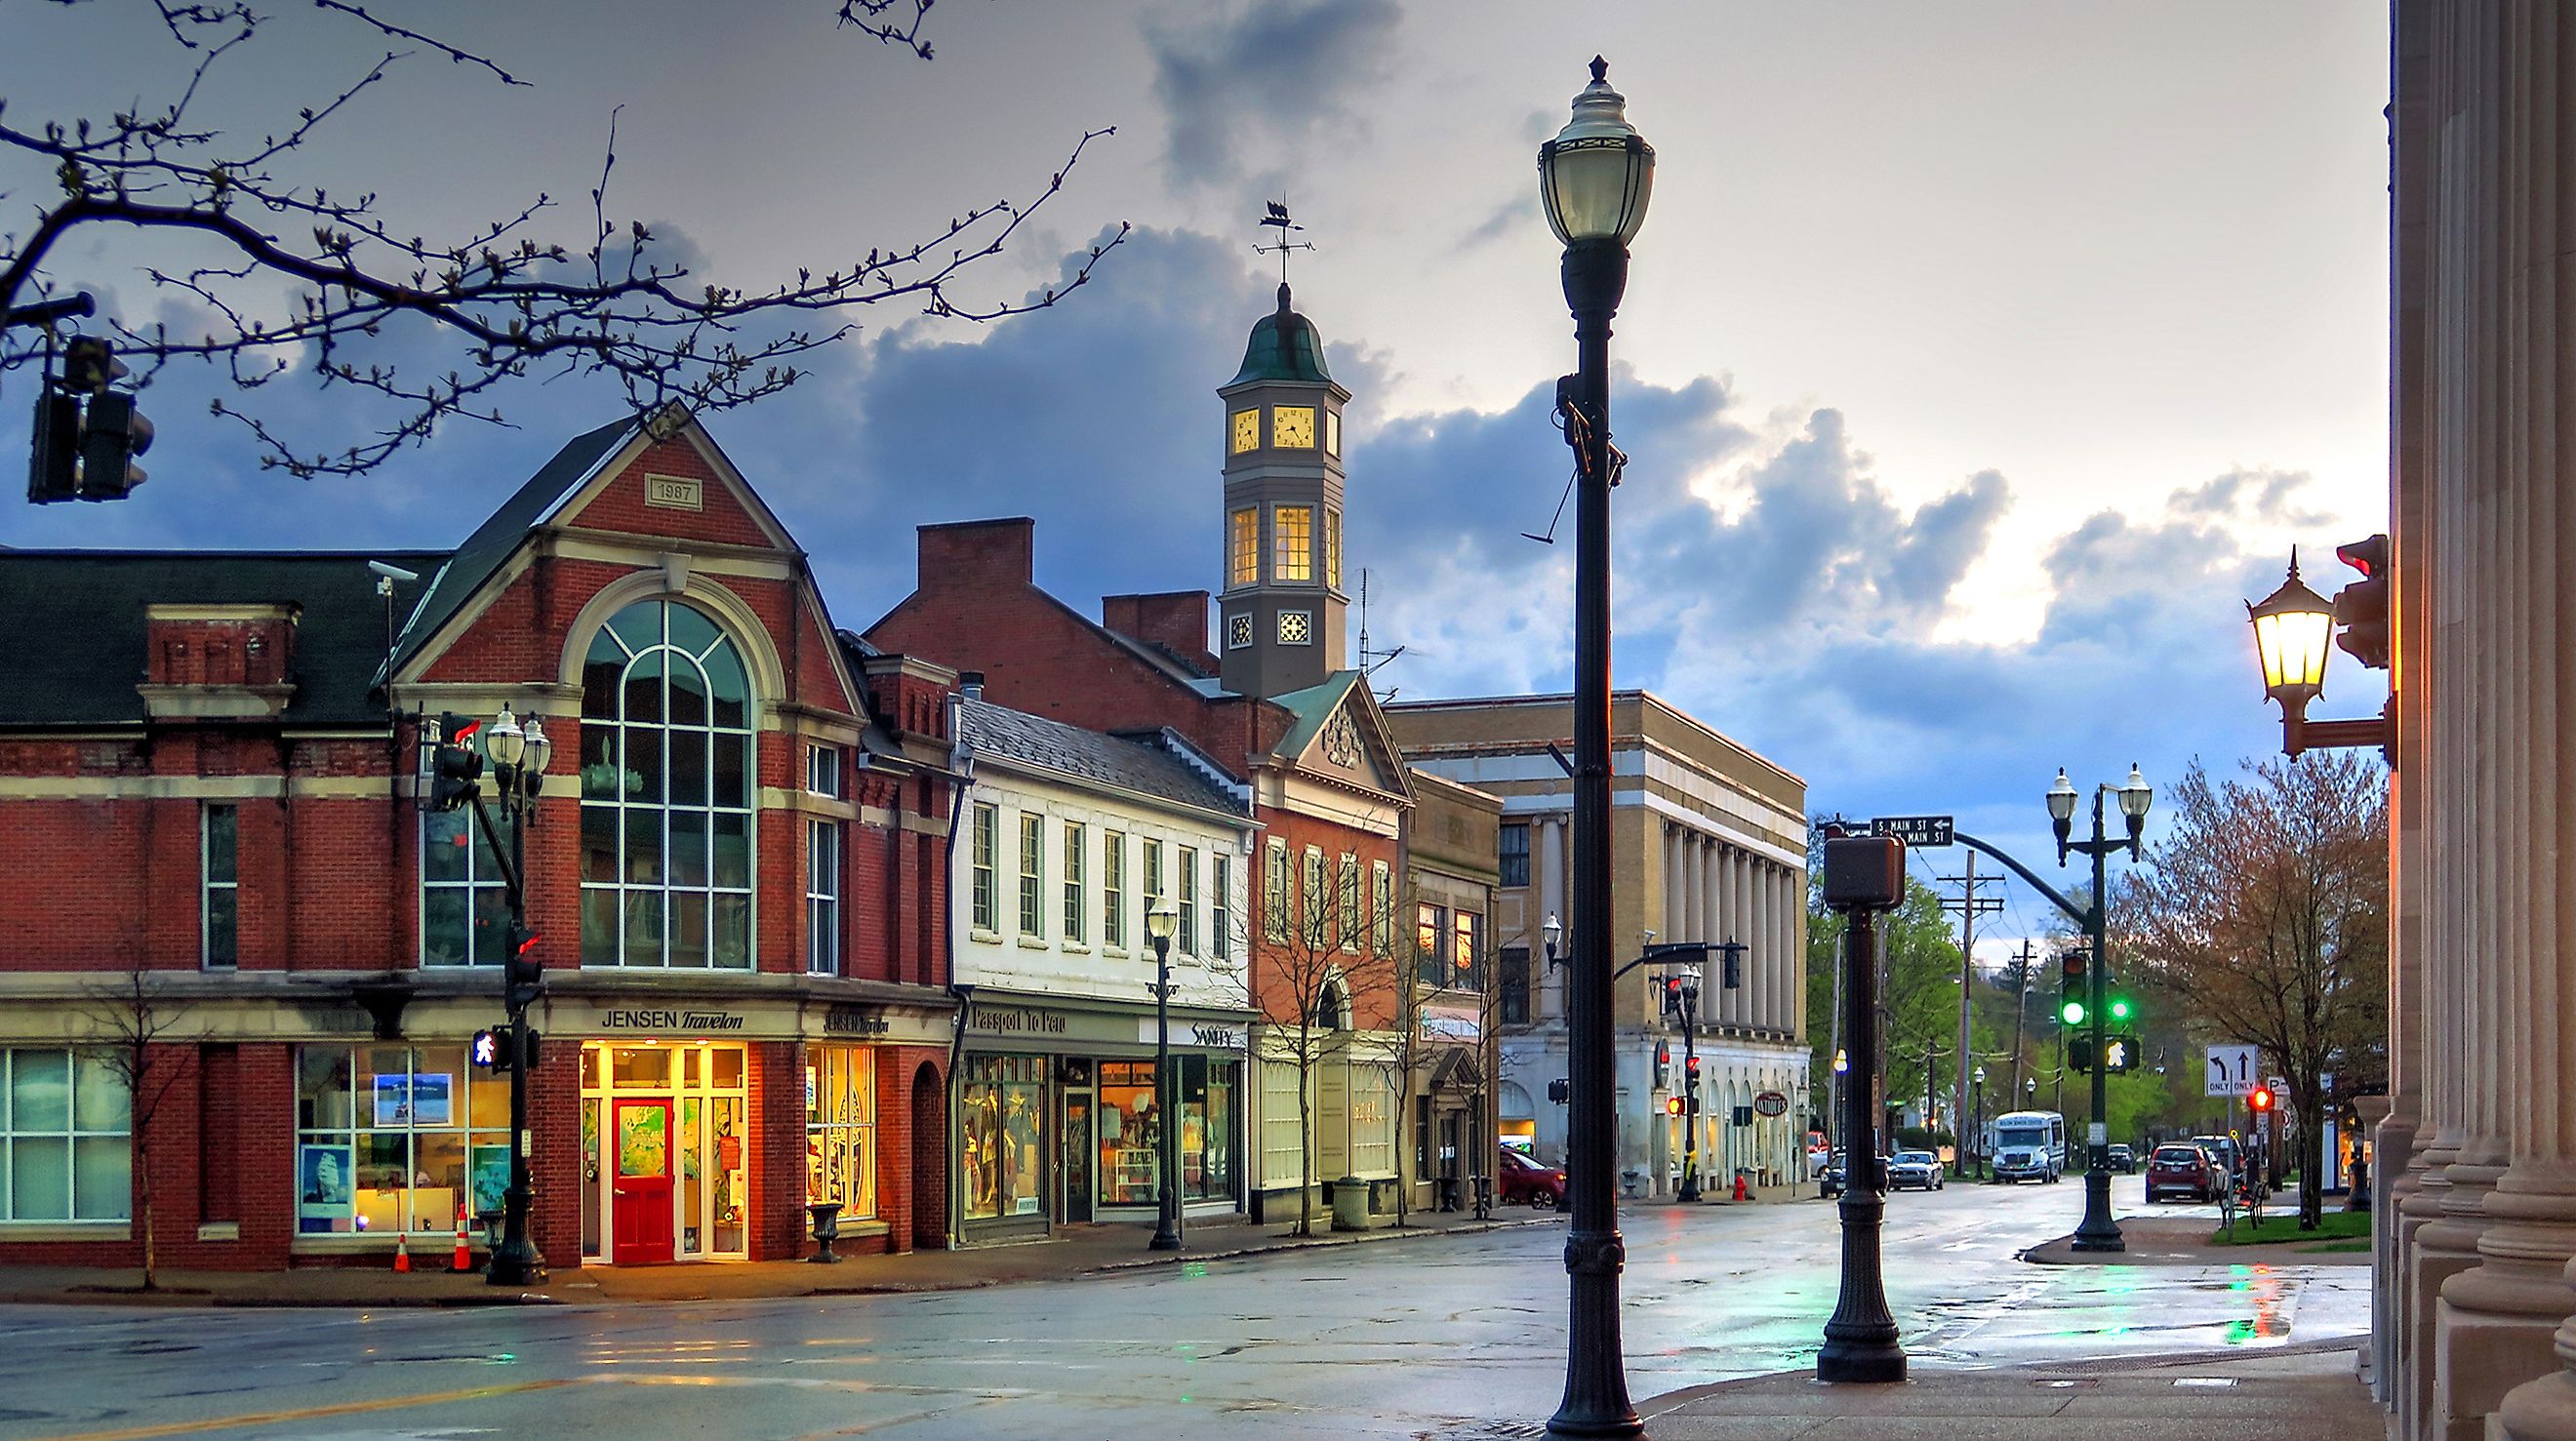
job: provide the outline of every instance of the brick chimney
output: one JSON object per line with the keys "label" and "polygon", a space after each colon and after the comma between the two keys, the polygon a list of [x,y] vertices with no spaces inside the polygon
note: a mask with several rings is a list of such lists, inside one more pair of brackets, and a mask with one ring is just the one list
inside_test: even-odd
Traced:
{"label": "brick chimney", "polygon": [[1171,651],[1206,674],[1215,675],[1219,662],[1209,647],[1209,593],[1203,590],[1106,596],[1102,602],[1102,623],[1108,629],[1127,638]]}
{"label": "brick chimney", "polygon": [[923,591],[1031,585],[1033,581],[1034,520],[1027,516],[920,526],[917,533],[917,588]]}

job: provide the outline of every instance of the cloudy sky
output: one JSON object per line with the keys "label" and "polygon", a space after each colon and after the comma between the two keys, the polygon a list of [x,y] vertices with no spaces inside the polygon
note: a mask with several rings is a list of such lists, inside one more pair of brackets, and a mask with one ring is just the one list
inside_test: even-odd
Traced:
{"label": "cloudy sky", "polygon": [[[1041,579],[1066,598],[1217,583],[1221,383],[1278,277],[1251,249],[1262,199],[1286,195],[1318,248],[1293,260],[1295,291],[1350,390],[1351,561],[1370,573],[1372,640],[1408,649],[1378,680],[1415,698],[1566,686],[1571,555],[1518,537],[1547,526],[1567,469],[1545,402],[1574,356],[1532,165],[1598,50],[1660,161],[1616,342],[1615,430],[1632,461],[1619,501],[1618,683],[1651,687],[1807,777],[1813,810],[1938,813],[2041,858],[2040,793],[2061,763],[2082,783],[2263,753],[2279,735],[2253,682],[2240,600],[2269,591],[2294,541],[2326,590],[2342,579],[2325,548],[2385,526],[2384,8],[2345,0],[2075,7],[2041,0],[1817,6],[1344,0],[1052,4],[953,0],[930,14],[931,64],[834,29],[826,1],[435,6],[439,35],[492,53],[530,87],[422,56],[339,117],[292,165],[319,184],[380,190],[395,224],[434,230],[561,196],[546,233],[578,248],[613,110],[619,153],[608,213],[645,220],[707,279],[752,286],[923,236],[971,205],[1036,193],[1085,130],[1111,126],[1012,250],[967,283],[973,299],[1041,291],[1122,220],[1135,232],[1065,306],[981,329],[877,312],[800,387],[709,426],[813,553],[838,619],[862,627],[910,588],[914,524],[1012,513],[1038,517]],[[593,383],[528,381],[501,401],[513,429],[457,425],[368,479],[301,482],[259,472],[241,434],[205,414],[211,378],[183,366],[158,378],[150,484],[118,506],[0,507],[0,543],[27,546],[371,547],[453,543],[564,438],[615,414],[618,395]],[[143,5],[0,6],[0,73],[13,126],[162,95],[183,67]],[[367,32],[283,3],[280,24],[209,83],[204,109],[226,126],[269,132],[383,52]],[[100,238],[58,251],[51,278],[92,289],[128,320],[162,313],[127,242]],[[340,395],[282,382],[261,404],[317,447],[347,443],[369,418]],[[44,177],[0,164],[0,229],[21,230]],[[0,380],[0,451],[18,453],[30,388]],[[2375,711],[2379,690],[2346,668],[2320,712]],[[2018,887],[2002,934],[2040,923]],[[436,358],[434,338],[391,337],[406,359]]]}

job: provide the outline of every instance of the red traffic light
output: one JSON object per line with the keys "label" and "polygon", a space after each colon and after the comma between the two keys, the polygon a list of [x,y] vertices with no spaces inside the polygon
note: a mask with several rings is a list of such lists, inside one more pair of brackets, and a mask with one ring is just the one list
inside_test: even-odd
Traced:
{"label": "red traffic light", "polygon": [[2070,982],[2081,982],[2086,976],[2088,960],[2087,952],[2080,947],[2063,952],[2061,956],[2061,969],[2063,978]]}
{"label": "red traffic light", "polygon": [[2269,1089],[2264,1087],[2257,1087],[2248,1094],[2250,1108],[2257,1113],[2264,1113],[2272,1109],[2274,1102],[2273,1096]]}
{"label": "red traffic light", "polygon": [[2384,534],[2376,534],[2364,540],[2336,546],[2336,555],[2345,564],[2367,578],[2377,576],[2385,567],[2389,538]]}
{"label": "red traffic light", "polygon": [[1686,1073],[1691,1080],[1696,1081],[1701,1073],[1701,1059],[1694,1054],[1686,1058]]}
{"label": "red traffic light", "polygon": [[1665,1107],[1668,1116],[1678,1117],[1684,1113],[1684,1099],[1678,1095],[1666,1098]]}

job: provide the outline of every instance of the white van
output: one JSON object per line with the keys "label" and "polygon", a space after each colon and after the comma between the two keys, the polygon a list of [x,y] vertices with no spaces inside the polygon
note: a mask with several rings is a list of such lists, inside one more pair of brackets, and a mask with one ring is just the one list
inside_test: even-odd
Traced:
{"label": "white van", "polygon": [[2066,1128],[2062,1113],[2023,1111],[2004,1114],[1990,1123],[1987,1139],[1995,1179],[2003,1181],[2032,1180],[2055,1183],[2065,1170],[2067,1158]]}

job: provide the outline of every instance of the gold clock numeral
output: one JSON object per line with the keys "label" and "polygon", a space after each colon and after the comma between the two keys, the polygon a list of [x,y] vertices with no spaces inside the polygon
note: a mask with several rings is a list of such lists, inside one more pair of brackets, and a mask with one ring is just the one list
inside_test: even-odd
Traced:
{"label": "gold clock numeral", "polygon": [[1311,449],[1315,446],[1315,411],[1313,407],[1281,406],[1274,408],[1273,436],[1275,445],[1280,448]]}

